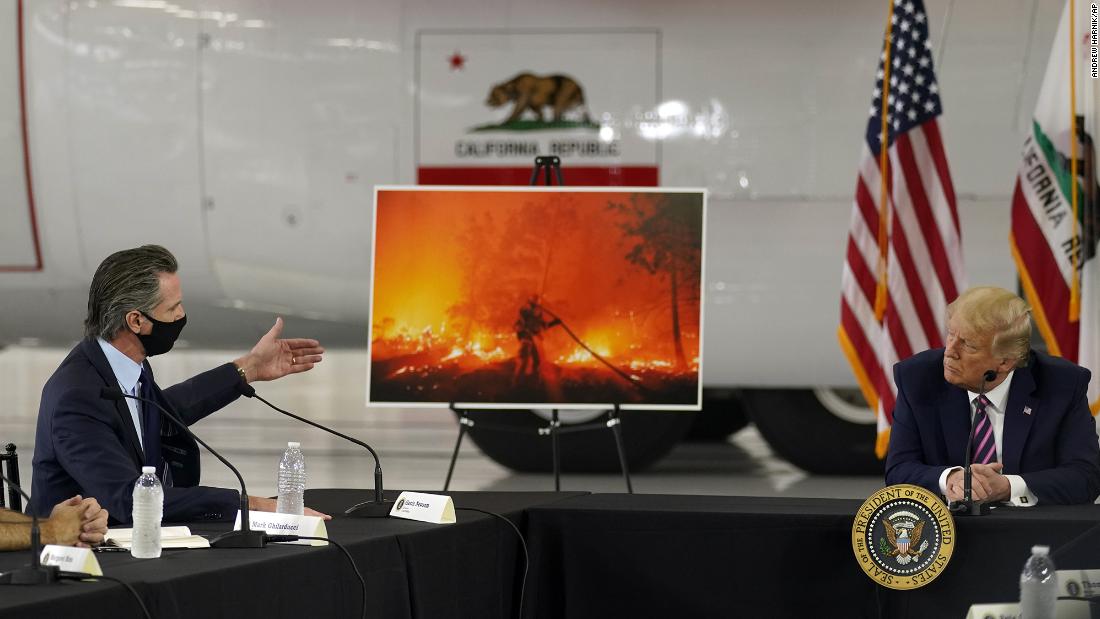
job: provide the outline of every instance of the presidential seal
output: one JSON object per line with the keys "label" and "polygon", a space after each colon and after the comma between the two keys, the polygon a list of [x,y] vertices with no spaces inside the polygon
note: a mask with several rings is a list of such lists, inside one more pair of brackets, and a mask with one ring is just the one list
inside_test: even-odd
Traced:
{"label": "presidential seal", "polygon": [[949,562],[955,542],[954,520],[946,505],[934,494],[924,488],[912,485],[895,485],[880,490],[866,500],[857,512],[852,529],[852,548],[857,561],[864,572],[879,584],[894,589],[906,590],[924,586],[941,574]]}

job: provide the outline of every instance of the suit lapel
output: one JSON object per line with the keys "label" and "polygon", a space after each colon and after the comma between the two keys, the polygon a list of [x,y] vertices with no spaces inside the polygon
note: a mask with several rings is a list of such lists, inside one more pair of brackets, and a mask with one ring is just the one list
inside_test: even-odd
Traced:
{"label": "suit lapel", "polygon": [[[82,350],[103,381],[104,386],[114,389],[119,389],[119,384],[97,340],[90,338],[85,338],[81,343]],[[141,448],[129,409],[125,400],[114,401],[114,409],[119,418],[121,426],[130,448],[131,455],[138,467],[142,466],[144,459],[144,454]]]}
{"label": "suit lapel", "polygon": [[964,463],[970,428],[970,409],[966,391],[945,382],[938,403],[938,410],[943,431],[948,462],[960,465]]}
{"label": "suit lapel", "polygon": [[[1005,474],[1016,474],[1020,469],[1022,455],[1035,415],[1041,414],[1038,399],[1033,396],[1036,387],[1032,370],[1035,361],[1033,355],[1027,367],[1016,369],[1010,388],[1004,416],[1002,459]],[[1024,414],[1025,405],[1029,411],[1035,411],[1030,414]]]}

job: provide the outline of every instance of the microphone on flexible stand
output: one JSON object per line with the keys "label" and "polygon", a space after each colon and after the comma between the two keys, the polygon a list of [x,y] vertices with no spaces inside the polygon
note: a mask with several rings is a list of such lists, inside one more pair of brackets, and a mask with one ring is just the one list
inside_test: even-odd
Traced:
{"label": "microphone on flexible stand", "polygon": [[250,531],[250,522],[247,492],[243,478],[237,469],[227,460],[205,442],[197,436],[179,419],[158,402],[150,399],[123,393],[121,390],[112,388],[101,388],[100,397],[106,400],[119,401],[127,398],[151,404],[159,409],[161,413],[172,421],[189,436],[204,447],[231,470],[236,476],[240,484],[240,496],[241,526],[240,530],[230,531],[213,538],[210,543],[211,548],[263,548],[267,539],[267,534],[263,531]]}
{"label": "microphone on flexible stand", "polygon": [[[0,574],[0,584],[25,585],[53,584],[58,582],[60,569],[56,566],[41,565],[41,544],[39,520],[37,514],[31,511],[30,548],[32,555],[30,565],[8,572]],[[30,504],[31,498],[21,487],[5,476],[0,476],[10,487],[16,489]]]}
{"label": "microphone on flexible stand", "polygon": [[[956,516],[973,516],[988,515],[990,511],[989,503],[975,502],[972,497],[972,445],[974,436],[976,415],[971,418],[970,430],[968,436],[967,446],[965,458],[963,499],[952,503],[949,508]],[[993,370],[987,370],[983,374],[979,392],[979,399],[984,397],[986,383],[996,379],[997,372]]]}
{"label": "microphone on flexible stand", "polygon": [[279,408],[257,394],[255,390],[251,385],[242,382],[239,389],[246,397],[258,399],[271,408],[287,416],[344,439],[367,449],[374,458],[375,466],[374,475],[375,479],[374,496],[372,500],[359,503],[344,511],[345,515],[364,518],[377,518],[388,517],[393,505],[393,501],[384,500],[382,472],[379,457],[375,450],[366,443],[327,427]]}

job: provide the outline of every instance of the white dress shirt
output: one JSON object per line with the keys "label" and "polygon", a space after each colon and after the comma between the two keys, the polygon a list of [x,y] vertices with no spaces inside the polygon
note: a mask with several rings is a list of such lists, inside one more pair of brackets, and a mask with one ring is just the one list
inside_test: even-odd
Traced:
{"label": "white dress shirt", "polygon": [[[993,389],[986,392],[985,397],[990,403],[986,408],[986,413],[992,425],[998,462],[1002,462],[1004,417],[1011,383],[1014,375],[1014,371],[1009,373],[1005,380]],[[1015,506],[1025,507],[1037,504],[1037,497],[1031,493],[1022,477],[1018,475],[1005,475],[1010,484],[1010,494],[1009,503]],[[947,495],[947,478],[950,473],[956,470],[962,470],[962,467],[949,467],[942,472],[939,479],[939,487],[942,494]],[[971,404],[971,424],[976,414],[976,404],[979,394],[968,390],[968,394]]]}
{"label": "white dress shirt", "polygon": [[[137,396],[141,374],[142,365],[135,362],[102,338],[97,338],[97,341],[104,353],[121,390],[128,395]],[[141,448],[144,450],[141,417],[141,410],[139,401],[129,398],[125,398]]]}

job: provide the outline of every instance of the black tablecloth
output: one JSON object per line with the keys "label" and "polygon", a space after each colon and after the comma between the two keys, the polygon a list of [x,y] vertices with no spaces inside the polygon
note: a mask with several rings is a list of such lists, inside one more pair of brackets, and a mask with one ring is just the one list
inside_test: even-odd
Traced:
{"label": "black tablecloth", "polygon": [[988,516],[956,518],[957,544],[947,571],[929,585],[917,590],[906,592],[891,592],[885,596],[885,615],[893,617],[963,617],[970,604],[978,603],[1011,602],[1018,600],[1020,572],[1034,544],[1050,545],[1057,569],[1100,569],[1100,528],[1094,528],[1100,521],[1100,505],[1060,506],[1047,505],[1028,508],[999,507]]}
{"label": "black tablecloth", "polygon": [[[459,510],[455,525],[434,525],[399,519],[361,519],[341,517],[342,509],[369,498],[370,492],[359,490],[309,490],[306,495],[307,505],[335,516],[327,525],[329,537],[347,547],[367,582],[369,618],[513,617],[522,567],[518,538],[508,525],[484,514]],[[272,545],[262,549],[165,550],[160,559],[135,559],[124,553],[97,554],[104,573],[132,583],[155,617],[177,618],[213,617],[256,618],[359,617],[362,590],[343,554],[334,547]],[[0,587],[0,617],[42,617],[121,618],[142,616],[131,596],[118,585],[107,582],[66,582],[50,587]],[[475,507],[502,514],[523,527],[523,514],[528,507],[581,495],[577,493],[489,493],[451,492],[456,507]],[[26,564],[27,553],[0,553],[0,572]],[[192,523],[193,533],[212,534],[229,530],[226,523]]]}
{"label": "black tablecloth", "polygon": [[[1034,543],[1052,544],[1059,568],[1083,569],[1100,565],[1100,506],[1001,508],[988,517],[959,519],[956,549],[948,569],[926,588],[902,592],[880,588],[860,571],[851,552],[850,531],[859,500],[557,493],[456,493],[451,494],[457,507],[476,507],[506,515],[525,531],[532,554],[525,609],[528,618],[709,617],[962,617],[971,603],[1015,600],[1019,572]],[[442,526],[395,519],[355,519],[339,517],[328,523],[329,536],[347,546],[367,581],[370,618],[502,618],[514,616],[522,570],[519,543],[510,527],[490,516],[459,510],[458,524]],[[138,560],[126,554],[98,554],[105,573],[133,584],[156,617],[180,618],[203,617],[359,617],[361,589],[343,555],[334,547],[274,546],[255,550],[166,550],[160,559]],[[139,611],[130,596],[115,583],[65,583],[49,587],[0,587],[0,617],[139,617]],[[317,490],[307,492],[307,505],[335,515],[370,495],[361,490]],[[25,564],[27,553],[0,553],[0,572]],[[229,528],[226,524],[191,524],[196,533],[219,533]]]}
{"label": "black tablecloth", "polygon": [[[864,575],[853,558],[850,528],[860,500],[644,495],[588,495],[528,510],[528,542],[537,561],[528,589],[526,616],[535,618],[680,617],[962,617],[971,603],[1016,600],[1020,570],[1034,543],[1051,544],[1056,550],[1100,521],[1100,506],[999,508],[991,516],[958,520],[958,543],[949,567],[937,580],[922,589],[902,592],[881,588]],[[1100,533],[1092,532],[1056,559],[1060,568],[1100,567]]]}

